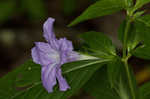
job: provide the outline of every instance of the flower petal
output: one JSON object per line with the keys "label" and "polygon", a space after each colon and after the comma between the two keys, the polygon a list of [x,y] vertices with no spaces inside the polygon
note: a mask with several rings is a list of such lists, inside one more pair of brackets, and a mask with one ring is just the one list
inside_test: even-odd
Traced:
{"label": "flower petal", "polygon": [[36,47],[40,50],[38,51],[41,51],[45,53],[49,53],[50,49],[53,50],[49,44],[50,43],[39,42],[35,42]]}
{"label": "flower petal", "polygon": [[39,55],[38,50],[36,47],[33,47],[31,50],[32,58],[35,63],[40,64],[41,64]]}
{"label": "flower petal", "polygon": [[41,64],[43,66],[47,66],[49,64],[60,62],[59,61],[58,53],[52,48],[50,46],[48,43],[38,42],[34,43],[37,45],[32,49],[32,57],[34,62],[38,64]]}
{"label": "flower petal", "polygon": [[45,39],[49,42],[51,39],[55,39],[56,38],[54,34],[53,27],[53,25],[55,21],[56,20],[52,18],[48,18],[44,24],[43,26],[44,34]]}
{"label": "flower petal", "polygon": [[56,67],[54,66],[55,64],[52,65],[44,66],[43,65],[41,74],[42,78],[41,76],[42,82],[44,87],[49,93],[53,91],[53,88],[56,84]]}
{"label": "flower petal", "polygon": [[65,79],[64,77],[63,79],[62,73],[60,68],[59,68],[56,75],[57,79],[59,83],[59,87],[60,91],[67,91],[65,90],[70,89],[70,87]]}
{"label": "flower petal", "polygon": [[54,33],[53,26],[53,25],[55,21],[56,20],[52,18],[48,18],[46,22],[44,23],[43,27],[44,33],[44,37],[51,46],[53,48],[57,50],[58,48],[58,42]]}
{"label": "flower petal", "polygon": [[59,49],[61,50],[59,50],[61,54],[61,64],[68,63],[66,62],[71,62],[77,60],[78,57],[79,59],[79,57],[78,53],[77,53],[73,51],[73,47],[72,42],[66,39],[67,38],[62,38],[60,39],[59,40],[59,44],[60,48]]}
{"label": "flower petal", "polygon": [[70,62],[75,61],[80,59],[80,54],[74,51],[72,51],[68,53],[67,56],[67,61]]}
{"label": "flower petal", "polygon": [[73,46],[71,41],[70,41],[65,38],[63,38],[59,39],[58,43],[59,41],[60,50],[63,51],[72,51],[73,50]]}

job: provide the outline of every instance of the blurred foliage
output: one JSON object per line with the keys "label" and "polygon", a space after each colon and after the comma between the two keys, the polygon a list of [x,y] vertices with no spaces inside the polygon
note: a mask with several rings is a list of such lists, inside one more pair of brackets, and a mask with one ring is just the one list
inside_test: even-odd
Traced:
{"label": "blurred foliage", "polygon": [[[0,22],[2,23],[14,16],[18,12],[22,13],[23,12],[27,13],[27,15],[30,19],[34,20],[32,19],[36,20],[44,18],[47,14],[46,11],[46,7],[45,9],[43,0],[22,0],[18,2],[17,0],[8,0],[4,1],[0,1]],[[19,6],[19,10],[18,8]],[[20,3],[22,4],[19,4]]]}
{"label": "blurred foliage", "polygon": [[63,0],[63,5],[64,3],[63,8],[65,16],[66,15],[70,15],[76,10],[76,6],[77,4],[76,0]]}
{"label": "blurred foliage", "polygon": [[12,16],[14,11],[15,11],[15,2],[11,0],[12,1],[7,1],[3,2],[5,1],[0,1],[0,22],[2,22],[8,19]]}
{"label": "blurred foliage", "polygon": [[43,0],[22,0],[22,5],[24,10],[27,12],[31,19],[37,19],[44,18],[46,15],[46,9],[45,9]]}
{"label": "blurred foliage", "polygon": [[27,17],[28,15],[31,19],[35,19],[36,20],[40,18],[44,18],[46,15],[46,10],[44,6],[44,2],[41,0],[21,0],[19,3],[21,2],[21,3],[21,7],[20,6],[20,5],[16,5],[18,4],[18,1],[16,0],[9,0],[5,1],[0,1],[0,22],[3,22],[14,16],[16,13],[17,11],[18,13],[20,9],[17,8],[19,7],[21,8],[24,8],[20,11],[27,12]]}

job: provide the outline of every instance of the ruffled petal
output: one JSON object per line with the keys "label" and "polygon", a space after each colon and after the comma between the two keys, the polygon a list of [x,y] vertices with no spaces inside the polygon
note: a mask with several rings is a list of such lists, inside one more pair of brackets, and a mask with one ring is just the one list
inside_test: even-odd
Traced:
{"label": "ruffled petal", "polygon": [[35,42],[36,47],[40,50],[38,51],[41,51],[45,53],[49,53],[52,49],[53,52],[53,50],[49,44],[50,43],[39,42]]}
{"label": "ruffled petal", "polygon": [[49,42],[51,39],[55,39],[56,38],[53,30],[53,25],[55,21],[56,20],[52,18],[48,18],[44,24],[43,26],[44,34],[45,39]]}
{"label": "ruffled petal", "polygon": [[59,57],[59,53],[52,48],[50,46],[48,43],[38,42],[34,43],[37,45],[32,49],[32,57],[34,62],[38,64],[41,64],[43,66],[47,66],[48,64],[57,63],[61,60],[59,60],[60,58]]}
{"label": "ruffled petal", "polygon": [[65,52],[61,52],[61,54],[60,58],[61,56],[60,61],[61,59],[60,63],[61,65],[60,66],[65,63],[68,62],[67,57],[67,51]]}
{"label": "ruffled petal", "polygon": [[60,49],[59,47],[60,51],[72,51],[73,50],[73,46],[71,41],[70,41],[65,38],[61,38],[61,40],[60,38],[58,42],[59,42]]}
{"label": "ruffled petal", "polygon": [[50,93],[51,92],[53,92],[53,88],[56,84],[56,69],[55,64],[53,64],[51,65],[42,67],[42,69],[41,76],[43,77],[41,77],[44,88]]}
{"label": "ruffled petal", "polygon": [[61,50],[59,50],[61,54],[61,64],[68,63],[66,62],[71,62],[77,60],[78,57],[79,59],[79,57],[78,53],[77,53],[73,51],[73,47],[72,42],[66,39],[67,38],[62,38],[60,39],[59,40],[59,44],[60,48],[59,49]]}
{"label": "ruffled petal", "polygon": [[31,50],[31,55],[34,62],[38,64],[41,64],[39,55],[38,50],[36,47],[33,47]]}
{"label": "ruffled petal", "polygon": [[59,46],[58,43],[58,42],[54,33],[53,26],[53,25],[55,21],[56,20],[52,18],[48,18],[46,22],[44,23],[43,27],[44,33],[44,37],[50,45],[51,47],[57,50]]}
{"label": "ruffled petal", "polygon": [[65,90],[70,89],[70,87],[65,79],[66,78],[63,78],[62,74],[61,69],[58,69],[56,76],[59,83],[59,87],[60,91],[67,91]]}

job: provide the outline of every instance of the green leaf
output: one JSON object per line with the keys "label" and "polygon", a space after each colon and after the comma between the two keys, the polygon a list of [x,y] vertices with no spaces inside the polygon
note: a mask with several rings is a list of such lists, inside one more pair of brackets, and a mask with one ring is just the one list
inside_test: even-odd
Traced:
{"label": "green leaf", "polygon": [[[62,69],[63,73],[63,74],[71,72],[76,70],[90,66],[98,63],[106,63],[112,60],[108,59],[102,59],[100,60],[87,60],[75,62],[65,64],[65,67],[64,65]],[[75,65],[76,65],[76,66],[75,67]]]}
{"label": "green leaf", "polygon": [[140,36],[140,40],[141,40],[143,44],[150,45],[150,38],[149,40],[150,36],[150,28],[141,22],[137,21],[135,22],[136,30],[137,34]]}
{"label": "green leaf", "polygon": [[141,99],[149,99],[150,97],[150,82],[148,82],[144,84],[140,87],[140,94],[142,95]]}
{"label": "green leaf", "polygon": [[106,59],[110,58],[114,58],[112,57],[116,56],[116,52],[115,47],[112,43],[110,39],[105,35],[103,33],[91,31],[92,32],[87,32],[82,34],[81,37],[81,39],[82,37],[84,41],[83,42],[88,45],[86,48],[88,50],[92,52],[93,53],[88,53],[90,54],[97,57],[104,58],[108,58]]}
{"label": "green leaf", "polygon": [[81,61],[64,64],[62,67],[63,73],[68,82],[71,87],[71,89],[65,92],[61,92],[58,90],[58,86],[59,85],[55,86],[54,92],[49,94],[47,92],[43,87],[40,80],[41,76],[40,75],[41,69],[40,65],[35,64],[30,60],[25,64],[21,66],[14,71],[9,73],[5,76],[0,79],[0,99],[9,99],[7,98],[16,99],[24,99],[22,98],[31,99],[37,99],[37,97],[40,99],[65,99],[70,96],[82,87],[85,83],[92,75],[92,74],[106,62],[110,60],[97,60]]}
{"label": "green leaf", "polygon": [[12,96],[18,92],[19,91],[17,87],[18,80],[19,82],[20,80],[21,75],[23,77],[27,77],[25,78],[21,78],[26,80],[25,82],[27,83],[24,83],[24,80],[22,80],[21,84],[18,85],[21,86],[23,82],[25,88],[26,86],[36,82],[39,81],[40,81],[40,65],[34,64],[31,60],[27,62],[23,65],[22,65],[13,71],[8,73],[8,74],[0,79],[0,92],[5,93],[7,93],[7,96],[5,98],[1,98],[4,95],[0,93],[0,97],[1,96],[0,99],[5,99]]}
{"label": "green leaf", "polygon": [[144,5],[150,2],[150,0],[136,0],[136,3],[134,7],[134,10],[138,10],[137,9],[142,7]]}
{"label": "green leaf", "polygon": [[95,98],[93,99],[120,99],[118,95],[117,94],[114,89],[112,89],[109,82],[107,76],[108,78],[107,73],[107,69],[108,68],[104,67],[98,70],[97,71],[87,83],[86,85],[85,83],[84,90],[92,96]]}
{"label": "green leaf", "polygon": [[18,87],[22,87],[29,86],[35,83],[40,81],[41,79],[41,73],[40,75],[41,70],[41,66],[36,64],[34,64],[31,60],[27,62],[23,65],[19,67],[21,68],[19,72],[19,74],[18,72],[16,78],[15,82],[15,86]]}
{"label": "green leaf", "polygon": [[16,6],[15,2],[10,0],[10,1],[5,2],[7,1],[0,1],[0,22],[2,22],[9,19],[11,17],[12,17],[13,14],[15,10],[15,6]]}
{"label": "green leaf", "polygon": [[145,12],[145,10],[141,11],[137,11],[133,16],[133,20],[136,20],[142,17],[142,16]]}
{"label": "green leaf", "polygon": [[150,50],[150,46],[148,45],[141,45],[140,47],[136,48],[135,52],[134,50],[132,54],[137,57],[144,59],[150,60],[150,53],[149,55]]}
{"label": "green leaf", "polygon": [[115,88],[114,87],[117,82],[118,75],[120,75],[120,74],[122,63],[120,59],[121,58],[115,57],[113,60],[107,63],[107,67],[108,77],[109,83],[110,81],[111,88]]}
{"label": "green leaf", "polygon": [[141,16],[135,19],[138,21],[144,24],[149,27],[150,27],[150,15],[149,14],[147,15]]}
{"label": "green leaf", "polygon": [[46,12],[46,10],[44,6],[44,2],[41,0],[22,0],[22,5],[23,7],[29,15],[30,18],[36,20],[38,20],[42,18],[46,18],[45,17],[47,13]]}
{"label": "green leaf", "polygon": [[113,13],[117,12],[123,9],[124,7],[125,9],[126,4],[125,6],[125,1],[123,0],[100,0],[90,6],[84,11],[86,12],[84,12],[78,17],[70,24],[68,25],[71,26],[72,26],[79,23],[80,22],[95,18],[102,16],[109,15]]}
{"label": "green leaf", "polygon": [[[127,75],[123,63],[120,63],[118,67],[120,66],[120,71],[118,75],[115,75],[118,77],[115,77],[116,81],[115,81],[113,89],[110,85],[110,82],[108,78],[109,77],[108,75],[108,71],[107,69],[111,69],[108,66],[110,65],[106,66],[109,68],[106,69],[105,67],[101,68],[97,71],[94,75],[87,83],[84,87],[85,90],[95,98],[93,99],[133,99],[131,94],[131,90],[130,89]],[[135,96],[136,94],[135,99],[139,99],[139,91],[138,91],[136,83],[135,78],[130,68],[130,75],[132,79],[131,80],[134,92]]]}

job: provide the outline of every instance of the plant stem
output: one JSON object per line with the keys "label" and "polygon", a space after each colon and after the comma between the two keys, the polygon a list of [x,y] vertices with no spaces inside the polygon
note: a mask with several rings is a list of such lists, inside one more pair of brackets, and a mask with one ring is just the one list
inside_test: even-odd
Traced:
{"label": "plant stem", "polygon": [[124,34],[123,47],[123,56],[122,60],[123,60],[127,75],[129,85],[132,97],[132,99],[135,99],[135,95],[134,90],[132,83],[132,79],[131,78],[128,64],[128,60],[130,56],[129,57],[130,54],[126,51],[128,50],[127,47],[127,43],[128,33],[131,25],[131,21],[132,19],[133,18],[129,17],[128,16],[125,29]]}
{"label": "plant stem", "polygon": [[134,90],[132,83],[132,82],[129,69],[128,62],[126,60],[124,63],[127,75],[128,79],[129,86],[131,91],[132,99],[135,99],[135,95]]}
{"label": "plant stem", "polygon": [[124,59],[127,55],[127,41],[129,29],[130,29],[131,21],[130,19],[127,19],[127,21],[124,34],[123,47],[123,57]]}

